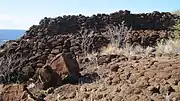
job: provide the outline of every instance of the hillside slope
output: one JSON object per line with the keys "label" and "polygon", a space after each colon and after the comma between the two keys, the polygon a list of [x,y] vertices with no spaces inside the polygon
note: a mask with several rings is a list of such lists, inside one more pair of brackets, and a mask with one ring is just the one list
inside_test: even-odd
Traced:
{"label": "hillside slope", "polygon": [[[163,101],[167,99],[170,100],[175,99],[175,101],[179,99],[179,82],[180,72],[178,68],[179,66],[179,54],[155,54],[157,41],[161,39],[166,39],[171,36],[173,32],[170,29],[180,17],[167,12],[158,12],[137,14],[133,14],[129,11],[125,10],[109,14],[99,14],[88,17],[81,15],[74,15],[52,18],[45,18],[40,21],[38,25],[33,25],[20,39],[8,41],[0,47],[0,83],[7,85],[8,86],[2,86],[2,94],[4,99],[9,99],[14,97],[9,94],[20,95],[26,98],[28,94],[32,98],[40,101],[43,99],[47,99],[47,101],[63,100],[68,101],[96,101],[94,100],[103,101]],[[151,48],[151,49],[147,55],[143,55],[139,52],[141,48],[134,49],[138,55],[137,56],[133,54],[127,55],[122,53],[114,54],[101,54],[103,48],[107,46],[111,43],[111,34],[117,34],[117,32],[121,34],[119,46],[123,49],[130,48],[127,46],[139,46]],[[24,88],[12,84],[21,83],[25,85]],[[16,93],[13,91],[22,92],[25,90],[24,96],[20,93]],[[113,41],[115,41],[118,36],[116,35]],[[124,29],[128,29],[127,33],[125,33]],[[123,52],[130,52],[128,49]],[[9,93],[5,92],[10,89]],[[108,27],[114,27],[111,29]],[[118,29],[119,26],[122,29]]]}

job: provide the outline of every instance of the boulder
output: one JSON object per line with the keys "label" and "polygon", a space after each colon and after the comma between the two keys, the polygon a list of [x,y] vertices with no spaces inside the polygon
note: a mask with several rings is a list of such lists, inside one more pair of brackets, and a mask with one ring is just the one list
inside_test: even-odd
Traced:
{"label": "boulder", "polygon": [[67,52],[69,53],[62,53],[57,55],[49,64],[52,68],[57,74],[61,75],[61,76],[63,79],[68,78],[69,78],[70,81],[68,82],[75,82],[79,79],[80,75],[79,71],[80,73],[80,70],[79,65],[75,57],[71,52]]}
{"label": "boulder", "polygon": [[37,69],[35,75],[33,77],[34,80],[36,80],[36,82],[39,87],[39,89],[47,89],[51,87],[57,87],[61,85],[62,85],[62,80],[60,75],[55,71],[54,71],[50,65],[45,65],[41,68]]}

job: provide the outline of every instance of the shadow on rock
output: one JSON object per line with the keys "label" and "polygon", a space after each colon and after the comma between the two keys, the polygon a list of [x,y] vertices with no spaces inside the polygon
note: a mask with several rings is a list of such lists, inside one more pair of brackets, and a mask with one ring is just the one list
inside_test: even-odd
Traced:
{"label": "shadow on rock", "polygon": [[100,79],[100,76],[96,73],[88,73],[84,75],[79,78],[78,83],[82,84],[85,83],[91,83],[96,81]]}

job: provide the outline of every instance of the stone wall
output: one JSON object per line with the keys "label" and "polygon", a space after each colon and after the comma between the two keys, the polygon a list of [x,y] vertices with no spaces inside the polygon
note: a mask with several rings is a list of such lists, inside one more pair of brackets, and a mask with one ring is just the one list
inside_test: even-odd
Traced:
{"label": "stone wall", "polygon": [[27,80],[34,75],[36,70],[46,64],[46,61],[51,58],[56,56],[58,54],[64,52],[74,52],[77,54],[81,54],[82,32],[84,29],[88,30],[86,34],[92,33],[93,40],[92,41],[91,50],[97,50],[104,46],[108,44],[109,40],[100,33],[107,30],[106,26],[111,24],[115,25],[120,24],[123,22],[128,26],[133,28],[131,34],[130,43],[136,42],[141,44],[145,46],[150,45],[154,45],[157,39],[163,37],[167,37],[169,34],[168,28],[172,26],[175,22],[175,20],[180,19],[180,17],[173,15],[169,13],[161,13],[157,12],[142,14],[132,14],[128,11],[120,11],[118,12],[112,13],[108,15],[106,14],[99,14],[88,17],[82,15],[74,16],[67,16],[52,18],[46,18],[46,17],[39,22],[39,25],[34,25],[27,30],[25,34],[20,39],[14,40],[9,41],[2,45],[0,49],[0,83],[15,82],[22,82]]}
{"label": "stone wall", "polygon": [[125,11],[121,11],[109,14],[101,14],[93,15],[89,17],[81,15],[76,15],[78,16],[72,15],[70,15],[61,17],[61,16],[54,18],[48,18],[46,17],[39,22],[39,25],[35,25],[30,28],[27,32],[27,36],[26,34],[23,38],[25,38],[29,36],[33,37],[37,35],[44,35],[48,34],[50,35],[62,33],[72,33],[83,28],[85,28],[97,30],[99,31],[104,30],[105,26],[109,25],[110,24],[115,24],[113,25],[119,24],[123,21],[124,21],[126,25],[133,28],[133,29],[150,30],[148,29],[157,30],[166,30],[171,26],[174,24],[177,19],[180,19],[180,17],[176,15],[172,15],[171,13],[165,12],[160,13],[160,12],[155,11],[152,13],[132,14],[128,11],[127,10]]}

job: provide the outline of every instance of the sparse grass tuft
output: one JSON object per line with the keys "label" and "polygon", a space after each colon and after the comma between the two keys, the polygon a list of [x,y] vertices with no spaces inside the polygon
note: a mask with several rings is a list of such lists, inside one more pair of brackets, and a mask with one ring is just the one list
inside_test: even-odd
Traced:
{"label": "sparse grass tuft", "polygon": [[[119,45],[120,45],[122,41],[118,41],[118,39],[122,39],[120,38],[114,39],[113,37],[110,39],[111,43],[106,47],[102,48],[101,55],[116,54],[122,54],[128,57],[133,56],[141,55],[142,56],[149,56],[151,54],[166,54],[173,55],[180,54],[180,23],[177,23],[177,24],[173,26],[173,30],[174,32],[173,35],[175,36],[166,40],[164,39],[159,42],[157,42],[157,46],[153,47],[149,47],[145,48],[142,47],[137,45],[138,46],[133,46],[119,47]],[[125,30],[124,31],[126,32],[123,32],[122,31],[123,30],[121,29],[126,27],[121,27],[121,28],[117,29],[117,28],[115,29],[116,31],[108,31],[112,33],[108,34],[112,36],[120,35],[123,33],[123,34],[128,35],[129,31]],[[121,32],[121,34],[117,34],[117,32]],[[120,31],[117,30],[122,30]],[[125,39],[127,38],[122,38]]]}
{"label": "sparse grass tuft", "polygon": [[130,36],[131,27],[129,30],[122,22],[122,25],[107,27],[109,28],[107,32],[107,36],[108,35],[110,40],[110,44],[106,47],[103,47],[101,53],[99,54],[103,55],[114,54],[118,55],[122,54],[129,57],[129,56],[140,55],[145,54],[149,54],[150,49],[149,47],[146,49],[141,48],[143,47],[136,45],[138,46],[128,46],[128,44],[126,44],[126,42]]}
{"label": "sparse grass tuft", "polygon": [[134,46],[136,47],[131,46],[123,48],[118,48],[113,45],[110,44],[106,47],[102,48],[101,56],[102,55],[107,55],[111,54],[122,55],[120,54],[127,56],[128,57],[141,55],[142,56],[147,56],[151,53],[154,48],[150,47],[144,48],[140,46]]}
{"label": "sparse grass tuft", "polygon": [[171,55],[176,54],[180,54],[180,40],[178,39],[171,39],[173,38],[169,39],[164,42],[162,41],[157,44],[156,49],[156,53],[159,54],[170,54]]}
{"label": "sparse grass tuft", "polygon": [[123,21],[122,23],[116,26],[112,25],[107,26],[108,29],[106,33],[105,31],[105,35],[108,35],[108,39],[110,39],[110,44],[114,46],[113,47],[121,48],[126,47],[126,42],[130,36],[131,28],[129,28],[126,26],[125,25]]}
{"label": "sparse grass tuft", "polygon": [[115,46],[116,45],[110,44],[106,47],[103,47],[101,53],[100,52],[101,55],[114,54],[121,54],[122,52],[122,50]]}

